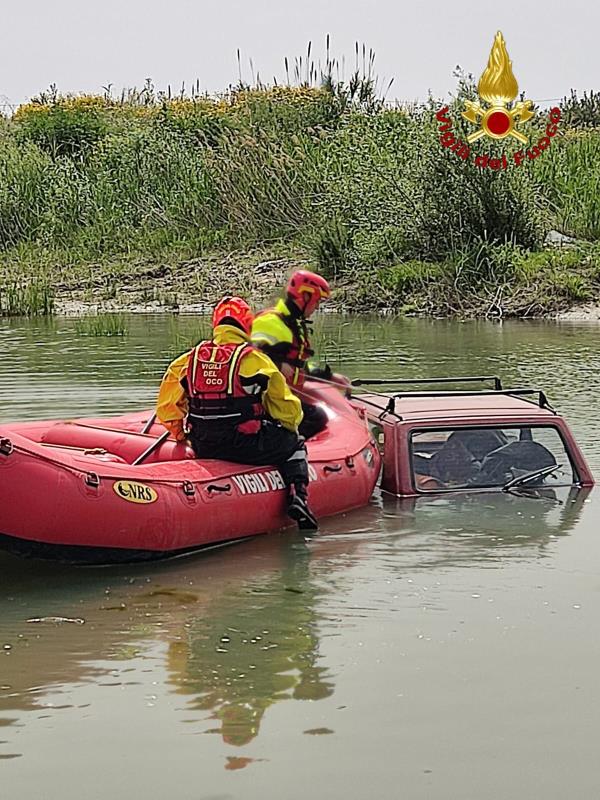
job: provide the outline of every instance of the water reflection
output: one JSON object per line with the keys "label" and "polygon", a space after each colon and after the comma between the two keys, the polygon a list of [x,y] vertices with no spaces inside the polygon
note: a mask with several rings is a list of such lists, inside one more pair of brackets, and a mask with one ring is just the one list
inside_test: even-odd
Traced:
{"label": "water reflection", "polygon": [[[319,661],[319,601],[326,589],[319,588],[310,575],[314,559],[329,558],[329,568],[333,568],[332,550],[349,548],[341,541],[315,555],[297,534],[259,538],[210,557],[196,558],[155,567],[151,574],[137,568],[127,575],[122,569],[106,571],[58,568],[54,577],[45,565],[3,557],[6,567],[29,571],[32,593],[20,603],[15,584],[5,584],[0,594],[0,604],[12,613],[3,620],[8,649],[0,657],[0,721],[5,726],[18,723],[14,711],[41,711],[47,714],[73,707],[59,697],[68,696],[74,685],[124,686],[136,684],[143,660],[157,642],[166,644],[167,684],[178,694],[192,697],[187,707],[207,711],[219,724],[217,730],[228,744],[242,746],[258,735],[261,720],[269,706],[286,699],[317,700],[333,694],[333,681]],[[72,579],[76,585],[83,573],[89,579],[75,606],[54,594],[59,583]],[[74,607],[85,625],[53,622],[31,623],[26,622],[43,607],[49,617],[72,612]],[[52,694],[52,708],[46,708],[46,697]]]}
{"label": "water reflection", "polygon": [[[98,570],[81,570],[2,557],[3,584],[0,593],[3,622],[2,642],[11,648],[0,655],[0,711],[4,727],[16,722],[15,712],[44,710],[47,715],[69,706],[68,697],[73,685],[127,686],[138,683],[145,656],[162,643],[165,647],[166,686],[186,699],[185,708],[208,713],[201,723],[227,743],[241,748],[259,735],[261,722],[270,706],[286,700],[319,700],[333,695],[336,675],[322,661],[320,642],[332,605],[343,615],[336,625],[355,615],[355,609],[345,607],[345,596],[364,583],[366,604],[371,602],[369,584],[375,569],[400,573],[438,568],[497,567],[509,562],[546,558],[557,538],[568,535],[578,523],[589,492],[571,490],[537,500],[498,493],[451,495],[440,498],[404,499],[376,496],[370,507],[326,521],[319,535],[306,541],[294,533],[260,538],[217,554],[149,568]],[[85,625],[26,622],[42,615],[85,618]],[[45,699],[51,693],[54,706],[45,710]]]}
{"label": "water reflection", "polygon": [[178,693],[196,696],[190,703],[191,708],[211,711],[218,724],[211,732],[220,733],[227,744],[243,746],[258,735],[261,721],[268,707],[284,699],[318,700],[333,694],[333,683],[325,667],[319,665],[318,606],[320,592],[310,580],[310,553],[305,544],[281,548],[281,566],[279,571],[263,581],[248,584],[217,603],[211,601],[200,615],[188,620],[184,639],[170,644],[168,662],[171,679]]}
{"label": "water reflection", "polygon": [[580,521],[590,490],[572,487],[552,490],[541,496],[520,496],[499,492],[459,493],[430,498],[393,498],[384,494],[382,528],[388,534],[382,540],[383,547],[393,552],[395,568],[427,569],[439,566],[498,566],[509,560],[527,561],[545,557],[551,554],[555,540],[572,532]]}

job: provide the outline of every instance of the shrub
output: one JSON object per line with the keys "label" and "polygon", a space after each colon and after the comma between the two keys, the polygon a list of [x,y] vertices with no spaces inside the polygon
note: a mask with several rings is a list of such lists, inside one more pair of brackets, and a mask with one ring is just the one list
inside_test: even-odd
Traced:
{"label": "shrub", "polygon": [[600,134],[596,131],[569,131],[553,145],[553,151],[535,165],[535,176],[541,190],[553,206],[554,226],[564,233],[573,236],[590,240],[600,239]]}
{"label": "shrub", "polygon": [[343,221],[336,218],[324,219],[319,225],[309,229],[305,236],[305,243],[309,249],[310,255],[320,272],[325,278],[334,279],[345,270],[349,241],[348,232]]}
{"label": "shrub", "polygon": [[513,282],[520,267],[529,256],[529,252],[522,248],[509,243],[501,245],[483,241],[470,245],[454,259],[455,285],[461,289],[486,287],[494,290],[501,285]]}
{"label": "shrub", "polygon": [[22,140],[34,142],[43,150],[54,156],[68,155],[72,157],[84,154],[107,133],[108,126],[103,114],[104,106],[101,98],[91,97],[59,97],[54,94],[47,98],[39,99],[19,108],[14,118],[18,126],[19,135]]}
{"label": "shrub", "polygon": [[592,293],[590,288],[583,276],[571,273],[555,271],[551,273],[548,279],[548,284],[551,290],[557,293],[559,297],[572,302],[583,302],[591,299]]}
{"label": "shrub", "polygon": [[587,128],[591,127],[600,128],[600,92],[591,90],[589,95],[584,91],[583,96],[580,98],[575,90],[571,90],[570,96],[562,99],[560,106],[563,120],[565,125],[571,128]]}
{"label": "shrub", "polygon": [[435,280],[439,280],[443,273],[442,266],[416,261],[410,261],[381,269],[378,272],[380,282],[386,288],[400,295],[408,295],[416,290],[420,290]]}
{"label": "shrub", "polygon": [[53,183],[52,163],[49,157],[40,151],[38,147],[30,143],[19,144],[10,139],[0,145],[0,247],[10,247],[41,233],[42,220],[47,204],[47,197]]}

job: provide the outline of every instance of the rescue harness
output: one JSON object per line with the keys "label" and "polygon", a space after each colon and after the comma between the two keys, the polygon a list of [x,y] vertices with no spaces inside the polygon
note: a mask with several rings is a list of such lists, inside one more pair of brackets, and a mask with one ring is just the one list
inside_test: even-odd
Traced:
{"label": "rescue harness", "polygon": [[260,397],[267,385],[260,379],[266,376],[258,375],[247,378],[241,377],[239,368],[242,357],[256,348],[247,343],[239,344],[234,343],[218,344],[212,341],[203,341],[192,350],[189,358],[186,377],[182,380],[189,397],[189,421],[203,427],[208,423],[213,423],[220,427],[236,427],[243,423],[262,420],[266,414]]}

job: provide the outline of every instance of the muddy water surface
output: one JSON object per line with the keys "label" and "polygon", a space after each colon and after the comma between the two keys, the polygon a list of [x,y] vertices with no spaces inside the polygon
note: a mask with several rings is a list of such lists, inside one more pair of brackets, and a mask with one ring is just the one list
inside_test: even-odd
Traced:
{"label": "muddy water surface", "polygon": [[[16,800],[68,800],[111,797],[186,800],[325,797],[490,798],[589,798],[597,796],[600,784],[596,752],[600,727],[598,618],[600,614],[600,498],[565,491],[556,499],[535,500],[495,494],[409,501],[376,496],[366,509],[324,521],[319,534],[307,541],[292,530],[206,555],[145,567],[78,569],[0,556],[0,795]],[[542,386],[570,421],[594,470],[600,475],[599,328],[572,325],[370,321],[334,317],[316,332],[321,350],[353,376],[409,376],[498,373],[513,384]],[[107,413],[150,406],[166,361],[196,336],[198,321],[161,316],[129,318],[127,337],[87,337],[73,320],[0,323],[0,420]]]}

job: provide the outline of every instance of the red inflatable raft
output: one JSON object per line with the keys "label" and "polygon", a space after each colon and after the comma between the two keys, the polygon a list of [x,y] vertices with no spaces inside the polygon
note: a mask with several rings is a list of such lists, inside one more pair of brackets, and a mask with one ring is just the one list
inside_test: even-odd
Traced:
{"label": "red inflatable raft", "polygon": [[[279,530],[292,524],[285,512],[285,493],[280,472],[273,467],[253,467],[217,460],[197,460],[189,447],[168,438],[138,465],[133,462],[165,432],[159,423],[142,433],[151,412],[140,412],[113,418],[17,423],[0,425],[0,548],[21,554],[80,563],[112,563],[168,557],[234,541],[258,534]],[[335,388],[307,386],[307,390],[329,415],[327,428],[308,442],[311,481],[309,489],[310,504],[318,518],[367,505],[379,473],[380,457],[363,412]]]}

